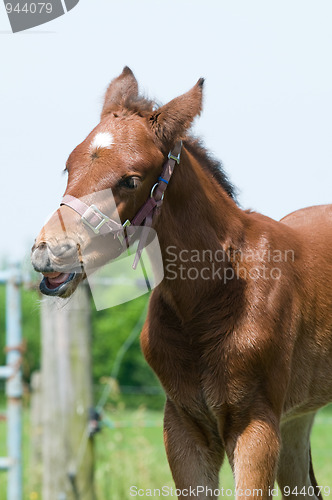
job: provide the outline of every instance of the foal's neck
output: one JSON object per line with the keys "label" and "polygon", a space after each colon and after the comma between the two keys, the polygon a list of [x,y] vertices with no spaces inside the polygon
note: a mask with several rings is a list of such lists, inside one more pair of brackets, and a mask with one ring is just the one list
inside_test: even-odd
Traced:
{"label": "foal's neck", "polygon": [[160,287],[161,294],[183,319],[192,313],[193,309],[197,310],[198,303],[203,307],[203,303],[214,290],[218,289],[218,295],[225,289],[217,275],[212,276],[216,263],[220,269],[220,277],[223,272],[223,267],[227,265],[220,258],[221,254],[229,255],[230,251],[238,249],[243,238],[245,222],[245,213],[241,210],[207,169],[197,161],[195,157],[183,148],[180,165],[176,167],[165,196],[165,200],[156,223],[156,229],[159,239],[164,262],[165,278]]}

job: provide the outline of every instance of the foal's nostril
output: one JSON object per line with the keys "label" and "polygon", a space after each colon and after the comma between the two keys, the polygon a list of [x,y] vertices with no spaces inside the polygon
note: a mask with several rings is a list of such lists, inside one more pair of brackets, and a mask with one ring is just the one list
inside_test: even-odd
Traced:
{"label": "foal's nostril", "polygon": [[34,245],[32,249],[31,260],[32,264],[36,271],[45,272],[52,272],[52,267],[49,255],[48,247],[46,243],[42,242],[38,246]]}
{"label": "foal's nostril", "polygon": [[65,244],[64,244],[61,249],[63,252],[67,252],[71,251],[72,252],[76,251],[77,246],[73,244],[67,244],[69,243]]}
{"label": "foal's nostril", "polygon": [[46,242],[41,242],[38,244],[36,244],[36,241],[35,241],[31,249],[32,254],[36,249],[44,250],[47,246]]}
{"label": "foal's nostril", "polygon": [[53,255],[54,256],[58,258],[67,258],[75,256],[77,252],[77,246],[75,242],[68,242],[55,246],[50,247],[50,250]]}

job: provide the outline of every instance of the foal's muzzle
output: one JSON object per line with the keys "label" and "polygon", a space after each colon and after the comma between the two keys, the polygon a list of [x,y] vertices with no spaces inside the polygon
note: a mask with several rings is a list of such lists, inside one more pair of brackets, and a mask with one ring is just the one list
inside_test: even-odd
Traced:
{"label": "foal's muzzle", "polygon": [[35,270],[43,273],[62,272],[71,271],[79,268],[78,248],[76,243],[67,239],[65,243],[56,245],[50,245],[49,243],[43,242],[33,246],[31,257],[32,264]]}
{"label": "foal's muzzle", "polygon": [[32,253],[31,258],[32,264],[35,270],[44,274],[44,278],[40,284],[40,290],[44,295],[59,296],[63,296],[68,290],[72,286],[72,282],[82,279],[78,274],[82,273],[78,257],[78,249],[75,242],[68,240],[65,243],[52,246],[46,242],[42,242],[32,248]]}

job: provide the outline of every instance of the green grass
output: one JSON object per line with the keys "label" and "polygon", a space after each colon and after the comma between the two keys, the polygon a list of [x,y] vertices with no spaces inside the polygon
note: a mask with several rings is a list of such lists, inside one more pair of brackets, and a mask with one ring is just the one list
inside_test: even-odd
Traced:
{"label": "green grass", "polygon": [[[164,449],[162,434],[162,413],[142,410],[135,411],[127,411],[111,414],[110,417],[124,427],[103,431],[108,437],[107,442],[98,438],[97,445],[97,462],[96,481],[98,500],[126,500],[132,498],[129,492],[130,486],[135,485],[139,488],[159,489],[163,486],[174,486],[169,469]],[[312,450],[317,480],[320,485],[332,487],[332,476],[331,472],[332,456],[332,408],[327,408],[318,413],[312,435]],[[226,460],[220,475],[220,487],[234,490],[233,477],[229,465]],[[143,427],[147,424],[151,427]]]}
{"label": "green grass", "polygon": [[[106,427],[95,437],[96,449],[96,466],[95,479],[97,495],[97,500],[128,500],[133,498],[130,494],[130,486],[136,486],[143,489],[159,489],[163,486],[174,487],[164,450],[162,432],[162,412],[158,411],[147,410],[142,407],[135,410],[124,409],[120,407],[107,412],[106,417],[112,427]],[[312,451],[316,475],[319,485],[332,486],[332,475],[331,471],[332,457],[332,408],[325,408],[318,414],[312,435]],[[24,410],[24,500],[40,500],[40,493],[37,488],[31,488],[31,472],[29,468],[29,437],[30,433],[29,424],[29,412]],[[221,474],[220,486],[234,490],[234,485],[229,465],[225,462]],[[0,455],[5,456],[6,426],[5,422],[0,422]],[[6,473],[1,472],[0,477],[0,500],[6,500]]]}

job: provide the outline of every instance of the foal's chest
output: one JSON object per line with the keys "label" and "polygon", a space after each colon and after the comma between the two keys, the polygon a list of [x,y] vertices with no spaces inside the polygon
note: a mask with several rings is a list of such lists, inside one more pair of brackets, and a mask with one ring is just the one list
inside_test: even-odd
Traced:
{"label": "foal's chest", "polygon": [[141,337],[141,344],[143,353],[147,361],[155,372],[163,386],[168,397],[182,406],[190,408],[191,412],[195,407],[200,413],[203,407],[220,408],[225,401],[225,381],[222,356],[215,353],[211,356],[211,347],[202,346],[185,328],[180,334],[176,329],[161,327],[155,330],[148,326],[143,329]]}

